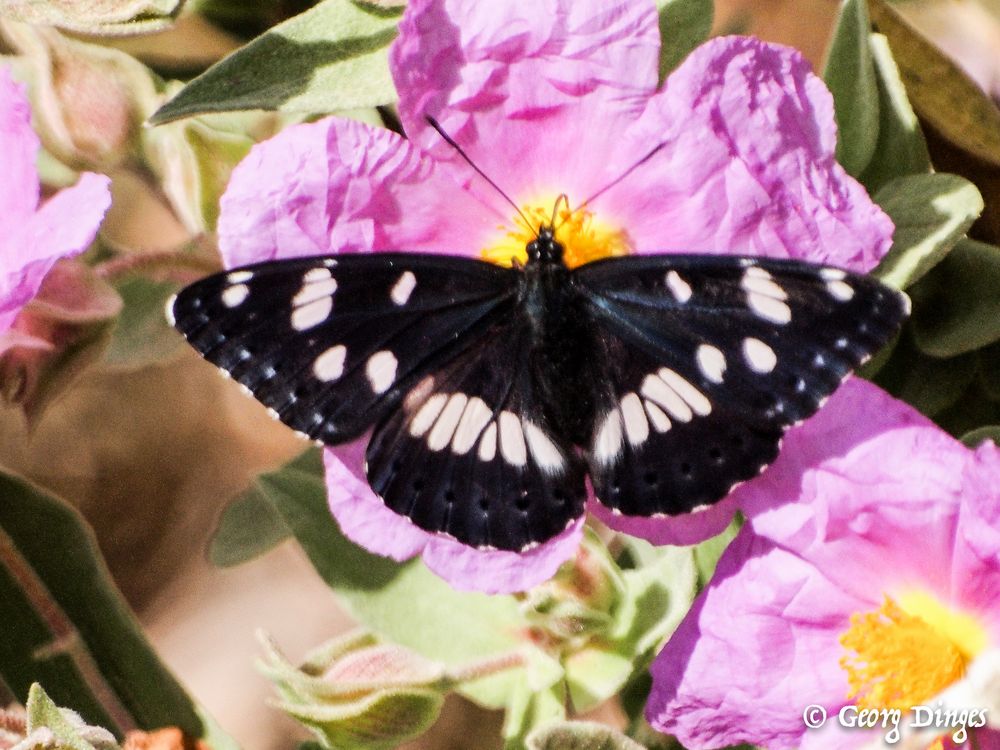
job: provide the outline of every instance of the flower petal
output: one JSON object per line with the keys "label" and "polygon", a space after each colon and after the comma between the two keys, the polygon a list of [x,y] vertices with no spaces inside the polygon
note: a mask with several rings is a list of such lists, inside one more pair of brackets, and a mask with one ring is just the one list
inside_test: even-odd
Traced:
{"label": "flower petal", "polygon": [[21,308],[36,295],[47,273],[60,258],[77,255],[90,245],[111,202],[110,181],[106,176],[85,172],[73,187],[61,191],[46,202],[39,210],[24,221],[13,226],[13,231],[0,240],[0,254],[6,267],[0,266],[0,331],[8,329]]}
{"label": "flower petal", "polygon": [[651,98],[643,117],[628,136],[647,150],[662,141],[662,151],[595,203],[594,209],[625,226],[640,252],[668,251],[744,253],[804,259],[864,271],[873,268],[891,245],[892,222],[834,160],[836,131],[831,94],[795,50],[743,37],[716,38],[696,49],[669,78],[663,91]]}
{"label": "flower petal", "polygon": [[[968,449],[903,402],[898,401],[865,380],[852,379],[844,383],[819,413],[787,434],[779,459],[757,480],[741,486],[735,494],[753,529],[813,563],[842,588],[878,607],[884,591],[918,581],[945,596],[951,595],[950,570],[964,469],[970,455]],[[871,570],[884,570],[880,587],[870,586]]]}
{"label": "flower petal", "polygon": [[227,268],[268,260],[312,255],[389,250],[466,253],[480,247],[469,239],[492,232],[498,220],[447,176],[447,167],[440,167],[392,131],[340,118],[328,118],[318,122],[290,127],[271,139],[255,146],[235,170],[221,204],[218,241]]}
{"label": "flower petal", "polygon": [[647,0],[621,0],[611,4],[595,0],[540,0],[531,4],[424,0],[410,1],[389,57],[400,100],[399,109],[406,133],[421,147],[441,159],[458,163],[459,158],[425,122],[425,116],[434,115],[485,172],[520,203],[571,191],[578,202],[611,178],[625,157],[619,154],[619,133],[632,123],[656,85],[659,37],[655,5]]}
{"label": "flower petal", "polygon": [[561,534],[524,553],[479,550],[468,547],[443,534],[434,534],[421,530],[407,518],[392,511],[372,492],[364,479],[363,467],[366,439],[323,452],[329,505],[343,532],[348,538],[372,552],[400,561],[422,554],[427,566],[457,589],[479,591],[493,594],[523,591],[551,577],[562,563],[574,555],[582,537],[583,517],[577,520]]}
{"label": "flower petal", "polygon": [[802,710],[810,703],[820,704],[833,713],[845,703],[849,684],[832,653],[839,649],[838,639],[851,614],[861,603],[830,584],[818,569],[745,527],[721,557],[714,577],[652,665],[653,687],[646,709],[647,719],[659,730],[676,735],[685,747],[722,747],[746,742],[775,749],[798,747],[804,733]]}
{"label": "flower petal", "polygon": [[35,162],[39,146],[38,138],[31,128],[31,113],[24,86],[14,82],[7,67],[0,67],[0,162],[3,166],[4,174],[0,184],[0,215],[4,216],[5,226],[15,226],[17,221],[27,218],[37,206],[39,195],[39,182]]}

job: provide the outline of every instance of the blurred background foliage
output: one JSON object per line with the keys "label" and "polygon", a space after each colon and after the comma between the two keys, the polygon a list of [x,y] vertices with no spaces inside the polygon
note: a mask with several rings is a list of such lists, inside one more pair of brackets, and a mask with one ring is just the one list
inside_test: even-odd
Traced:
{"label": "blurred background foliage", "polygon": [[[30,604],[40,611],[70,612],[76,630],[87,634],[86,611],[113,612],[114,637],[103,635],[96,667],[121,710],[71,705],[117,733],[171,723],[222,748],[230,741],[171,678],[153,650],[237,742],[248,748],[284,748],[309,734],[278,710],[261,710],[273,688],[254,671],[257,627],[268,631],[265,672],[277,684],[284,708],[330,739],[363,727],[372,710],[396,712],[400,737],[421,735],[404,748],[499,748],[501,734],[537,748],[573,747],[572,726],[527,736],[540,717],[559,717],[569,694],[584,716],[643,735],[636,723],[648,684],[634,671],[671,627],[678,608],[709,575],[725,539],[684,554],[631,543],[611,556],[595,536],[585,548],[609,599],[594,603],[562,580],[524,600],[504,597],[471,606],[418,565],[396,566],[348,547],[330,526],[309,523],[326,512],[314,453],[271,475],[302,451],[302,444],[181,343],[162,317],[163,302],[179,285],[218,268],[213,234],[218,202],[231,169],[253,145],[290,123],[332,111],[378,123],[391,114],[393,94],[383,58],[401,9],[396,2],[188,0],[29,3],[0,0],[0,55],[30,87],[45,190],[71,184],[80,170],[102,171],[113,178],[113,206],[86,259],[54,274],[32,309],[40,331],[60,342],[57,356],[0,360],[0,469],[20,479],[2,479],[0,495],[37,508],[31,525],[0,507],[1,547],[45,577],[47,593]],[[972,445],[1000,430],[1000,0],[847,0],[715,0],[661,0],[667,72],[706,34],[747,33],[799,48],[835,92],[842,141],[838,157],[897,222],[896,246],[878,272],[912,296],[915,313],[891,348],[864,373]],[[353,628],[358,620],[394,641],[394,664],[413,678],[404,688],[371,679],[360,697],[336,698],[333,714],[316,710],[315,671],[359,663],[385,645],[350,635],[288,662],[274,644],[296,656]],[[469,673],[472,656],[500,658],[510,650],[501,625],[517,622],[546,639],[514,669]],[[442,644],[435,613],[470,618],[483,640]],[[104,667],[126,648],[156,697],[128,695],[129,676]],[[32,666],[11,666],[21,641],[9,640],[1,683],[24,700]],[[75,694],[34,694],[28,713],[38,723]],[[397,609],[418,594],[424,609],[416,628]],[[146,712],[152,703],[171,708],[169,722]],[[18,632],[27,654],[35,624]],[[624,738],[608,736],[606,747],[632,748]],[[645,622],[633,604],[641,599],[653,614]],[[10,603],[19,587],[0,577]],[[55,663],[53,676],[80,666]],[[505,717],[495,708],[521,700]],[[612,676],[595,689],[595,674]],[[266,61],[284,65],[268,75]],[[125,599],[106,583],[108,572]]]}

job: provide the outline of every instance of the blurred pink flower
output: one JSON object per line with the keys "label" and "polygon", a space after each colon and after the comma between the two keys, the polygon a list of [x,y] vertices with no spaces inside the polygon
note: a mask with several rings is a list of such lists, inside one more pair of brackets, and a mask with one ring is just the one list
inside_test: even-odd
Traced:
{"label": "blurred pink flower", "polygon": [[[995,670],[1000,646],[1000,450],[990,442],[972,452],[904,404],[863,380],[851,380],[810,420],[789,432],[781,456],[760,479],[737,490],[749,521],[721,558],[713,578],[652,666],[654,687],[646,709],[649,722],[693,750],[748,743],[770,748],[857,748],[877,739],[863,730],[838,727],[837,714],[845,706],[903,709],[903,728],[911,705],[930,704],[945,690],[954,691],[974,664]],[[821,706],[830,718],[822,730],[806,730],[802,714],[809,704]],[[964,692],[965,709],[984,708],[987,697]],[[983,741],[996,739],[989,730],[979,733]]]}
{"label": "blurred pink flower", "polygon": [[[227,266],[303,255],[398,250],[463,254],[509,263],[530,238],[518,229],[512,209],[459,158],[423,118],[433,115],[478,164],[533,217],[547,220],[559,193],[576,206],[610,184],[660,142],[665,144],[652,159],[561,225],[558,236],[574,264],[613,254],[681,250],[801,258],[864,271],[871,269],[889,248],[893,224],[834,160],[835,128],[831,95],[795,51],[746,38],[717,38],[697,49],[657,91],[658,19],[652,0],[542,0],[536,3],[486,3],[473,0],[414,0],[408,5],[390,55],[406,139],[384,129],[336,118],[293,127],[255,148],[235,171],[221,205],[220,245]],[[414,528],[407,519],[388,512],[364,481],[358,445],[326,450],[327,473],[332,509],[348,536],[370,549],[401,560],[421,553],[430,567],[457,586],[493,592],[521,590],[549,577],[577,546],[581,523],[526,555],[473,550]],[[604,516],[609,523],[661,541],[703,539],[726,527],[734,509],[728,502],[695,518],[656,520]]]}
{"label": "blurred pink flower", "polygon": [[37,295],[46,276],[59,259],[77,255],[89,246],[111,201],[108,177],[84,172],[76,185],[60,192],[39,207],[40,187],[35,161],[39,146],[38,138],[31,129],[31,112],[23,88],[12,80],[7,68],[0,67],[0,159],[4,172],[0,185],[0,280],[0,354],[14,347],[45,349],[51,346],[49,342],[15,326],[16,319],[23,307]]}

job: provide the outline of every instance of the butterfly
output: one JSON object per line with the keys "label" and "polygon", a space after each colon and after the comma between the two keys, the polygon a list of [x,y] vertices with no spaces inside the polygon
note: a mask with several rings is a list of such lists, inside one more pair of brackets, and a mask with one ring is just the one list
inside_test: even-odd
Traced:
{"label": "butterfly", "polygon": [[909,312],[907,296],[867,276],[793,260],[694,254],[639,255],[604,259],[568,269],[552,226],[542,226],[527,247],[527,263],[506,267],[466,257],[394,252],[301,258],[260,263],[209,276],[180,291],[168,309],[174,325],[204,357],[232,376],[289,427],[330,447],[370,435],[364,467],[369,485],[387,506],[428,532],[441,532],[477,549],[526,550],[559,534],[584,512],[588,477],[597,499],[617,513],[639,516],[674,516],[707,508],[776,459],[783,433],[815,412],[844,378],[891,339]]}

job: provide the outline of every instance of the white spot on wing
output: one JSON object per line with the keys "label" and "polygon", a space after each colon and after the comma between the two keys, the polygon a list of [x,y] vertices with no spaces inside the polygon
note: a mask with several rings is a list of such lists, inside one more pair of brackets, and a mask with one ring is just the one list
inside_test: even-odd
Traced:
{"label": "white spot on wing", "polygon": [[681,422],[689,422],[693,417],[692,409],[684,399],[657,374],[651,374],[644,379],[640,391],[646,398],[664,408],[676,419]]}
{"label": "white spot on wing", "polygon": [[657,404],[650,400],[646,399],[643,404],[650,421],[656,431],[660,433],[668,431],[671,426],[671,422],[669,418]]}
{"label": "white spot on wing", "polygon": [[499,445],[501,454],[508,463],[517,466],[524,466],[527,460],[527,451],[523,432],[520,421],[515,413],[508,411],[502,411],[499,416]]}
{"label": "white spot on wing", "polygon": [[303,279],[304,286],[318,282],[323,282],[332,279],[332,275],[328,268],[324,267],[320,268],[315,268],[311,269],[304,274]]}
{"label": "white spot on wing", "polygon": [[826,288],[829,294],[835,299],[841,302],[846,302],[851,300],[854,295],[854,289],[846,282],[842,280],[834,280],[826,282]]}
{"label": "white spot on wing", "polygon": [[468,401],[454,434],[454,438],[452,442],[452,452],[461,455],[468,453],[475,444],[481,432],[490,421],[492,417],[492,411],[483,400],[477,397],[473,397]]}
{"label": "white spot on wing", "polygon": [[443,410],[437,420],[427,439],[427,447],[433,451],[439,451],[450,443],[458,425],[469,398],[463,393],[454,393],[449,398]]}
{"label": "white spot on wing", "polygon": [[564,468],[564,462],[562,453],[541,428],[530,421],[524,420],[522,424],[525,437],[534,462],[543,470],[553,474],[562,472]]}
{"label": "white spot on wing", "polygon": [[176,321],[173,309],[178,295],[174,294],[167,300],[165,307],[165,315],[168,322],[171,326],[176,326]]}
{"label": "white spot on wing", "polygon": [[596,459],[605,464],[610,464],[616,460],[622,450],[623,438],[623,428],[621,414],[617,408],[609,412],[605,417],[599,428],[594,444],[594,454]]}
{"label": "white spot on wing", "polygon": [[369,357],[366,364],[366,374],[373,393],[382,394],[390,388],[395,379],[398,362],[395,356],[389,350],[382,350]]}
{"label": "white spot on wing", "polygon": [[497,426],[496,422],[491,422],[484,432],[479,444],[478,455],[479,459],[483,461],[491,461],[495,458],[497,446]]}
{"label": "white spot on wing", "polygon": [[409,424],[409,433],[414,437],[419,437],[426,433],[432,426],[448,400],[447,394],[441,393],[435,393],[423,403]]}
{"label": "white spot on wing", "polygon": [[708,380],[720,384],[723,380],[723,374],[727,365],[723,352],[715,347],[707,344],[703,344],[698,347],[696,354],[697,363],[702,372]]}
{"label": "white spot on wing", "polygon": [[392,288],[390,292],[390,297],[396,306],[402,306],[406,304],[416,286],[416,277],[412,272],[406,271],[401,275]]}
{"label": "white spot on wing", "polygon": [[706,416],[711,413],[711,403],[699,390],[676,372],[668,368],[661,368],[658,372],[659,377],[663,379],[690,407],[694,412],[702,416]]}
{"label": "white spot on wing", "polygon": [[337,345],[329,348],[319,355],[315,361],[313,367],[313,372],[318,379],[324,382],[331,382],[340,378],[343,374],[346,355],[346,347],[343,345]]}
{"label": "white spot on wing", "polygon": [[302,287],[292,300],[293,306],[302,306],[324,297],[332,297],[337,288],[337,281],[330,275],[330,271],[325,268],[317,268],[311,270],[304,275],[304,281]]}
{"label": "white spot on wing", "polygon": [[821,279],[825,281],[836,281],[846,279],[846,272],[837,268],[828,267],[820,270],[819,274]]}
{"label": "white spot on wing", "polygon": [[410,390],[403,402],[403,407],[405,411],[410,412],[422,404],[427,397],[433,392],[435,384],[435,380],[433,376],[427,375],[419,383]]}
{"label": "white spot on wing", "polygon": [[756,338],[749,337],[744,339],[742,346],[744,357],[750,369],[758,373],[765,374],[769,373],[774,370],[777,362],[777,356],[773,349],[766,343]]}
{"label": "white spot on wing", "polygon": [[291,324],[294,329],[298,331],[304,331],[326,320],[332,310],[333,304],[331,297],[325,296],[293,310],[291,317]]}
{"label": "white spot on wing", "polygon": [[630,444],[637,446],[645,442],[649,434],[649,424],[643,409],[642,403],[638,395],[630,392],[621,399],[621,412],[624,424],[624,430]]}
{"label": "white spot on wing", "polygon": [[666,275],[666,284],[677,301],[682,304],[687,302],[692,297],[692,291],[691,287],[675,270],[671,270]]}
{"label": "white spot on wing", "polygon": [[237,284],[243,284],[249,281],[253,278],[253,272],[246,270],[241,270],[237,271],[233,271],[226,276],[226,281],[230,284],[236,285]]}
{"label": "white spot on wing", "polygon": [[748,305],[758,316],[779,324],[783,324],[789,322],[791,318],[791,309],[785,302],[787,294],[773,279],[770,273],[759,267],[754,266],[746,269],[741,282],[741,286],[747,293]]}
{"label": "white spot on wing", "polygon": [[249,294],[249,288],[244,284],[238,284],[227,288],[222,293],[221,297],[223,304],[227,307],[232,308],[238,306],[246,299]]}

